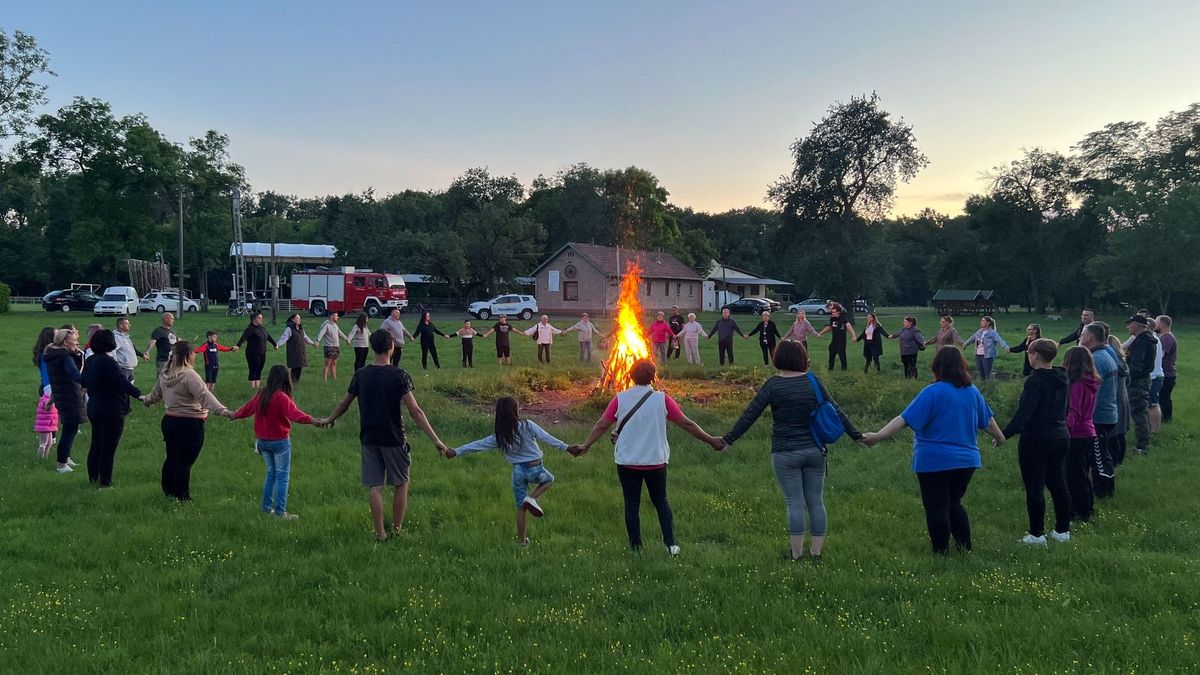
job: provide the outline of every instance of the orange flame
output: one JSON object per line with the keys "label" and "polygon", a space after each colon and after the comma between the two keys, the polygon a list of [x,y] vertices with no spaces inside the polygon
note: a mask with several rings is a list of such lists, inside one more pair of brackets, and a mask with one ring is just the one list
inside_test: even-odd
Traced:
{"label": "orange flame", "polygon": [[643,311],[639,298],[642,279],[642,270],[636,262],[629,262],[626,267],[625,275],[622,281],[616,309],[616,327],[612,334],[612,341],[600,384],[601,388],[611,391],[623,390],[633,385],[630,375],[631,366],[638,360],[650,357],[650,344],[642,322]]}

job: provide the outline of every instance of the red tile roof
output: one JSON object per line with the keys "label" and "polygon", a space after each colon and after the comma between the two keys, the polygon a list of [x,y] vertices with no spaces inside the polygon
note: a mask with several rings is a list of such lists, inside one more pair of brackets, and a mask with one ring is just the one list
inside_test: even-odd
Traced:
{"label": "red tile roof", "polygon": [[531,276],[556,259],[569,247],[609,277],[621,276],[623,268],[631,258],[636,259],[643,268],[643,276],[650,278],[698,281],[703,280],[696,272],[669,253],[658,251],[643,251],[622,248],[619,252],[621,267],[618,267],[618,248],[571,242],[562,247],[534,271]]}

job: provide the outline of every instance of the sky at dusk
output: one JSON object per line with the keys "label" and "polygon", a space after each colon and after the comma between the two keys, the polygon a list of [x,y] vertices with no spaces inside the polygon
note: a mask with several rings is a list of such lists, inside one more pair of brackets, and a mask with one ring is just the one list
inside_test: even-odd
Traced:
{"label": "sky at dusk", "polygon": [[233,159],[244,166],[253,189],[312,196],[376,189],[377,195],[408,189],[443,189],[468,167],[483,166],[525,182],[582,161],[601,169],[637,165],[656,173],[676,204],[709,211],[764,205],[765,187],[790,168],[789,143],[806,133],[832,102],[877,91],[885,109],[909,122],[931,165],[898,193],[895,212],[904,215],[928,207],[955,214],[968,194],[986,189],[980,172],[1020,156],[1023,146],[1067,150],[1085,134],[1115,120],[1153,120],[1200,100],[1200,2],[902,2],[812,3],[790,2],[225,2],[8,2],[0,16],[0,29],[32,33],[49,52],[57,77],[49,80],[52,110],[79,96],[107,99],[118,115],[143,112],[155,127],[180,142],[212,128],[230,135]]}

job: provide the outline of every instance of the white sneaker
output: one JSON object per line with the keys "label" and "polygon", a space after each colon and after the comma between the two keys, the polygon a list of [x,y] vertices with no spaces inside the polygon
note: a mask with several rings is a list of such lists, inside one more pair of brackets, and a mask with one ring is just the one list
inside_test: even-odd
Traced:
{"label": "white sneaker", "polygon": [[1019,542],[1030,545],[1040,545],[1044,546],[1048,543],[1045,535],[1039,536],[1034,536],[1027,533]]}
{"label": "white sneaker", "polygon": [[544,516],[544,512],[536,500],[530,496],[526,496],[523,500],[522,504],[533,516],[539,518]]}
{"label": "white sneaker", "polygon": [[679,545],[672,545],[667,547],[668,553],[673,556],[678,556],[681,550]]}
{"label": "white sneaker", "polygon": [[1068,542],[1071,540],[1071,536],[1070,532],[1062,533],[1052,530],[1049,534],[1050,539],[1052,539],[1057,542]]}
{"label": "white sneaker", "polygon": [[67,466],[73,468],[77,466],[77,463],[72,460],[74,459],[69,458],[66,462]]}
{"label": "white sneaker", "polygon": [[63,474],[73,472],[73,468],[67,464],[63,466],[55,468],[58,473]]}

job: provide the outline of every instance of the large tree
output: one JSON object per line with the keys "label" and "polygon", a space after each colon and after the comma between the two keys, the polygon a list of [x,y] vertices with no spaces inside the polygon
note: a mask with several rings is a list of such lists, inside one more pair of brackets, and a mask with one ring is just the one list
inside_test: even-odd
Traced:
{"label": "large tree", "polygon": [[782,210],[784,220],[774,243],[777,251],[785,252],[792,275],[799,287],[814,287],[852,307],[850,301],[861,295],[879,295],[890,283],[891,266],[880,230],[880,222],[893,203],[896,185],[912,178],[929,162],[917,147],[912,127],[883,109],[876,94],[834,103],[807,136],[790,145],[794,163],[793,169],[768,188],[768,198]]}
{"label": "large tree", "polygon": [[56,74],[50,69],[49,53],[38,45],[35,37],[18,30],[10,37],[0,29],[0,139],[21,135],[33,120],[36,109],[48,102],[45,93],[47,87],[42,80],[42,76],[52,76]]}

